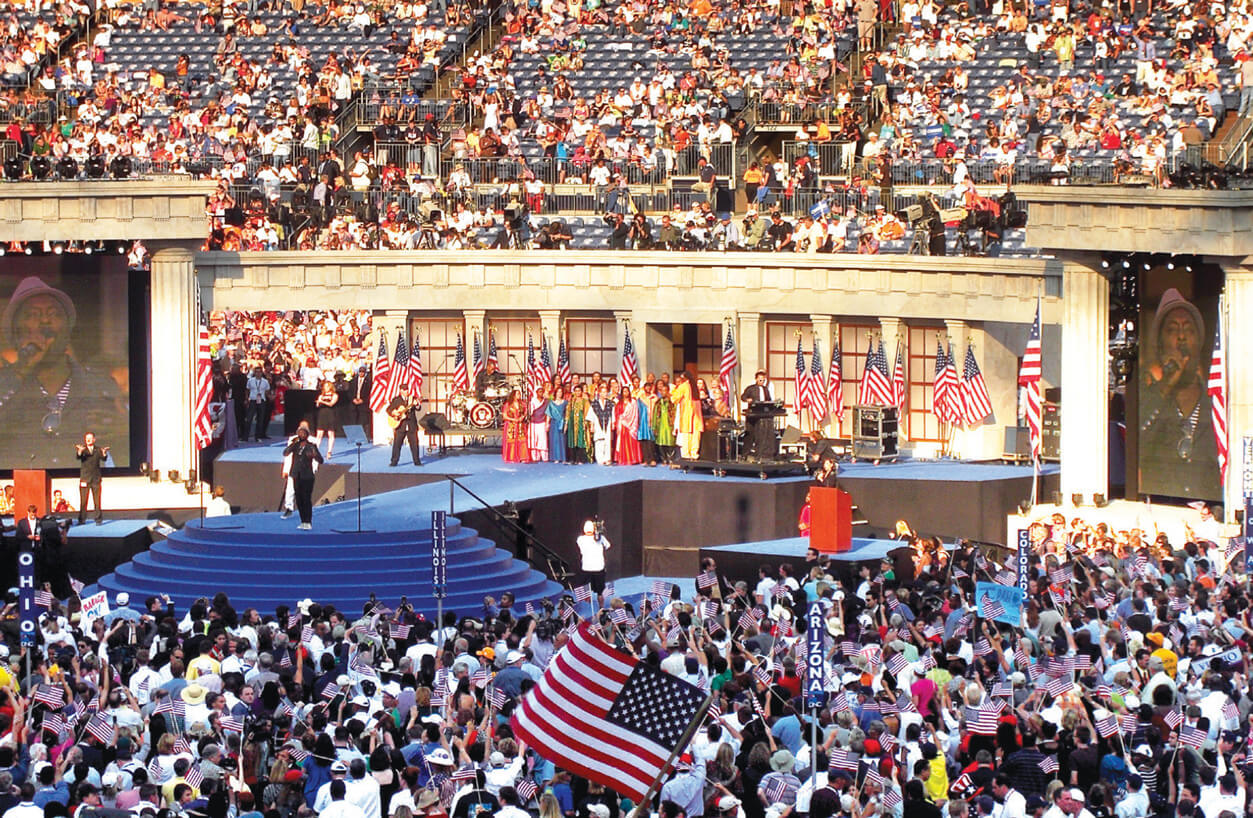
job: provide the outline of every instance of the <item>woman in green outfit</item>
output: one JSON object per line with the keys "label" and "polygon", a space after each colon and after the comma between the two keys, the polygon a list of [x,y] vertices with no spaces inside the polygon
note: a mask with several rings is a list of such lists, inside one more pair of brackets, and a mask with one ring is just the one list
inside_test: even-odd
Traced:
{"label": "woman in green outfit", "polygon": [[668,464],[673,468],[677,466],[674,462],[676,442],[674,430],[674,422],[675,406],[669,399],[669,384],[660,381],[657,385],[658,399],[654,407],[651,422],[652,431],[661,462]]}
{"label": "woman in green outfit", "polygon": [[590,438],[587,428],[587,415],[590,409],[590,403],[585,394],[582,384],[576,384],[566,406],[565,423],[568,461],[572,463],[587,463],[587,449]]}

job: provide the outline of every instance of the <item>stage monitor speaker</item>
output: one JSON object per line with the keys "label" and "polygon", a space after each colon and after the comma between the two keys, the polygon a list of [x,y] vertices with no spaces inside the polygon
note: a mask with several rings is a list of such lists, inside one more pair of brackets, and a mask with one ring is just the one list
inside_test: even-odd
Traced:
{"label": "stage monitor speaker", "polygon": [[1007,426],[1004,430],[1004,440],[1003,453],[1006,458],[1030,458],[1031,452],[1030,429],[1025,426]]}
{"label": "stage monitor speaker", "polygon": [[289,389],[285,392],[284,399],[285,414],[284,419],[284,432],[287,437],[294,435],[302,420],[308,420],[312,430],[315,419],[314,415],[316,395],[316,390],[298,389]]}
{"label": "stage monitor speaker", "polygon": [[440,412],[431,412],[422,417],[418,424],[429,434],[442,434],[450,425],[445,414]]}
{"label": "stage monitor speaker", "polygon": [[1056,461],[1060,459],[1061,421],[1060,404],[1047,402],[1042,405],[1041,430],[1041,459],[1046,460]]}
{"label": "stage monitor speaker", "polygon": [[25,516],[25,509],[32,504],[36,506],[38,516],[44,516],[49,512],[51,505],[51,480],[46,471],[37,469],[26,470],[14,469],[14,517],[19,518]]}
{"label": "stage monitor speaker", "polygon": [[798,427],[789,425],[783,430],[780,441],[780,445],[793,445],[799,443],[802,438],[802,433]]}

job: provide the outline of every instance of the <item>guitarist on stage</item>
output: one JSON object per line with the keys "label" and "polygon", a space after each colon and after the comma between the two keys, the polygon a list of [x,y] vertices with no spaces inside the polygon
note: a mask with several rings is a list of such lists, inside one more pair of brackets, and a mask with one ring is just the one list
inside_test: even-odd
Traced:
{"label": "guitarist on stage", "polygon": [[397,467],[403,440],[408,439],[414,465],[421,465],[418,437],[418,419],[416,413],[421,404],[420,396],[411,396],[409,383],[399,384],[399,393],[388,405],[386,411],[389,423],[393,430],[393,442],[390,466]]}

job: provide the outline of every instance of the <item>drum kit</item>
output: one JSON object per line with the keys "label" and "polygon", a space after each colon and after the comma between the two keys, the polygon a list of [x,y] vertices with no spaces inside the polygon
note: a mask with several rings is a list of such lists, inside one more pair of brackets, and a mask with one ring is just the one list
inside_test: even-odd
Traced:
{"label": "drum kit", "polygon": [[503,425],[502,409],[513,389],[522,389],[521,384],[504,383],[498,386],[489,386],[484,391],[485,400],[477,400],[474,390],[463,390],[455,392],[447,399],[445,412],[450,422],[455,425],[485,430],[499,428]]}

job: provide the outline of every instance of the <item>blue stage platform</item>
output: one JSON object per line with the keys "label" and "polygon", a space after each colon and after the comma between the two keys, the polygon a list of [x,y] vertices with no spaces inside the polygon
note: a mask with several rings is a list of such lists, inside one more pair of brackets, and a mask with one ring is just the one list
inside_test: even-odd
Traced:
{"label": "blue stage platform", "polygon": [[[180,606],[224,590],[239,609],[251,605],[268,611],[276,604],[308,597],[347,609],[358,608],[371,592],[394,604],[403,593],[419,609],[432,614],[430,553],[432,510],[449,510],[451,475],[492,506],[645,483],[698,483],[710,486],[763,485],[756,477],[718,477],[663,468],[550,464],[507,464],[495,455],[465,455],[427,458],[423,465],[388,468],[389,448],[374,446],[362,450],[361,475],[383,486],[390,477],[429,482],[365,496],[360,504],[363,526],[374,531],[357,534],[357,500],[316,506],[313,532],[298,531],[296,516],[284,520],[274,511],[195,521],[100,579],[99,586],[113,592],[125,590],[138,597],[167,592]],[[558,595],[562,588],[451,515],[449,523],[448,609],[478,610],[483,596],[513,590],[520,604]],[[952,485],[993,484],[1030,477],[1030,468],[945,461],[849,464],[841,468],[842,480],[944,481]],[[249,468],[259,475],[253,488],[228,491],[228,501],[254,508],[268,508],[282,490],[277,471],[282,455],[282,444],[238,449],[223,455],[215,465]],[[355,488],[356,451],[340,450],[318,482],[336,481],[339,488]],[[453,514],[480,511],[479,504],[457,489],[453,495]],[[748,543],[751,548],[782,549],[804,541],[795,538]],[[865,549],[886,549],[886,541],[865,541]],[[770,481],[778,484],[805,483],[806,477]],[[642,564],[622,573],[639,574]],[[786,531],[792,524],[789,518],[778,532]]]}

